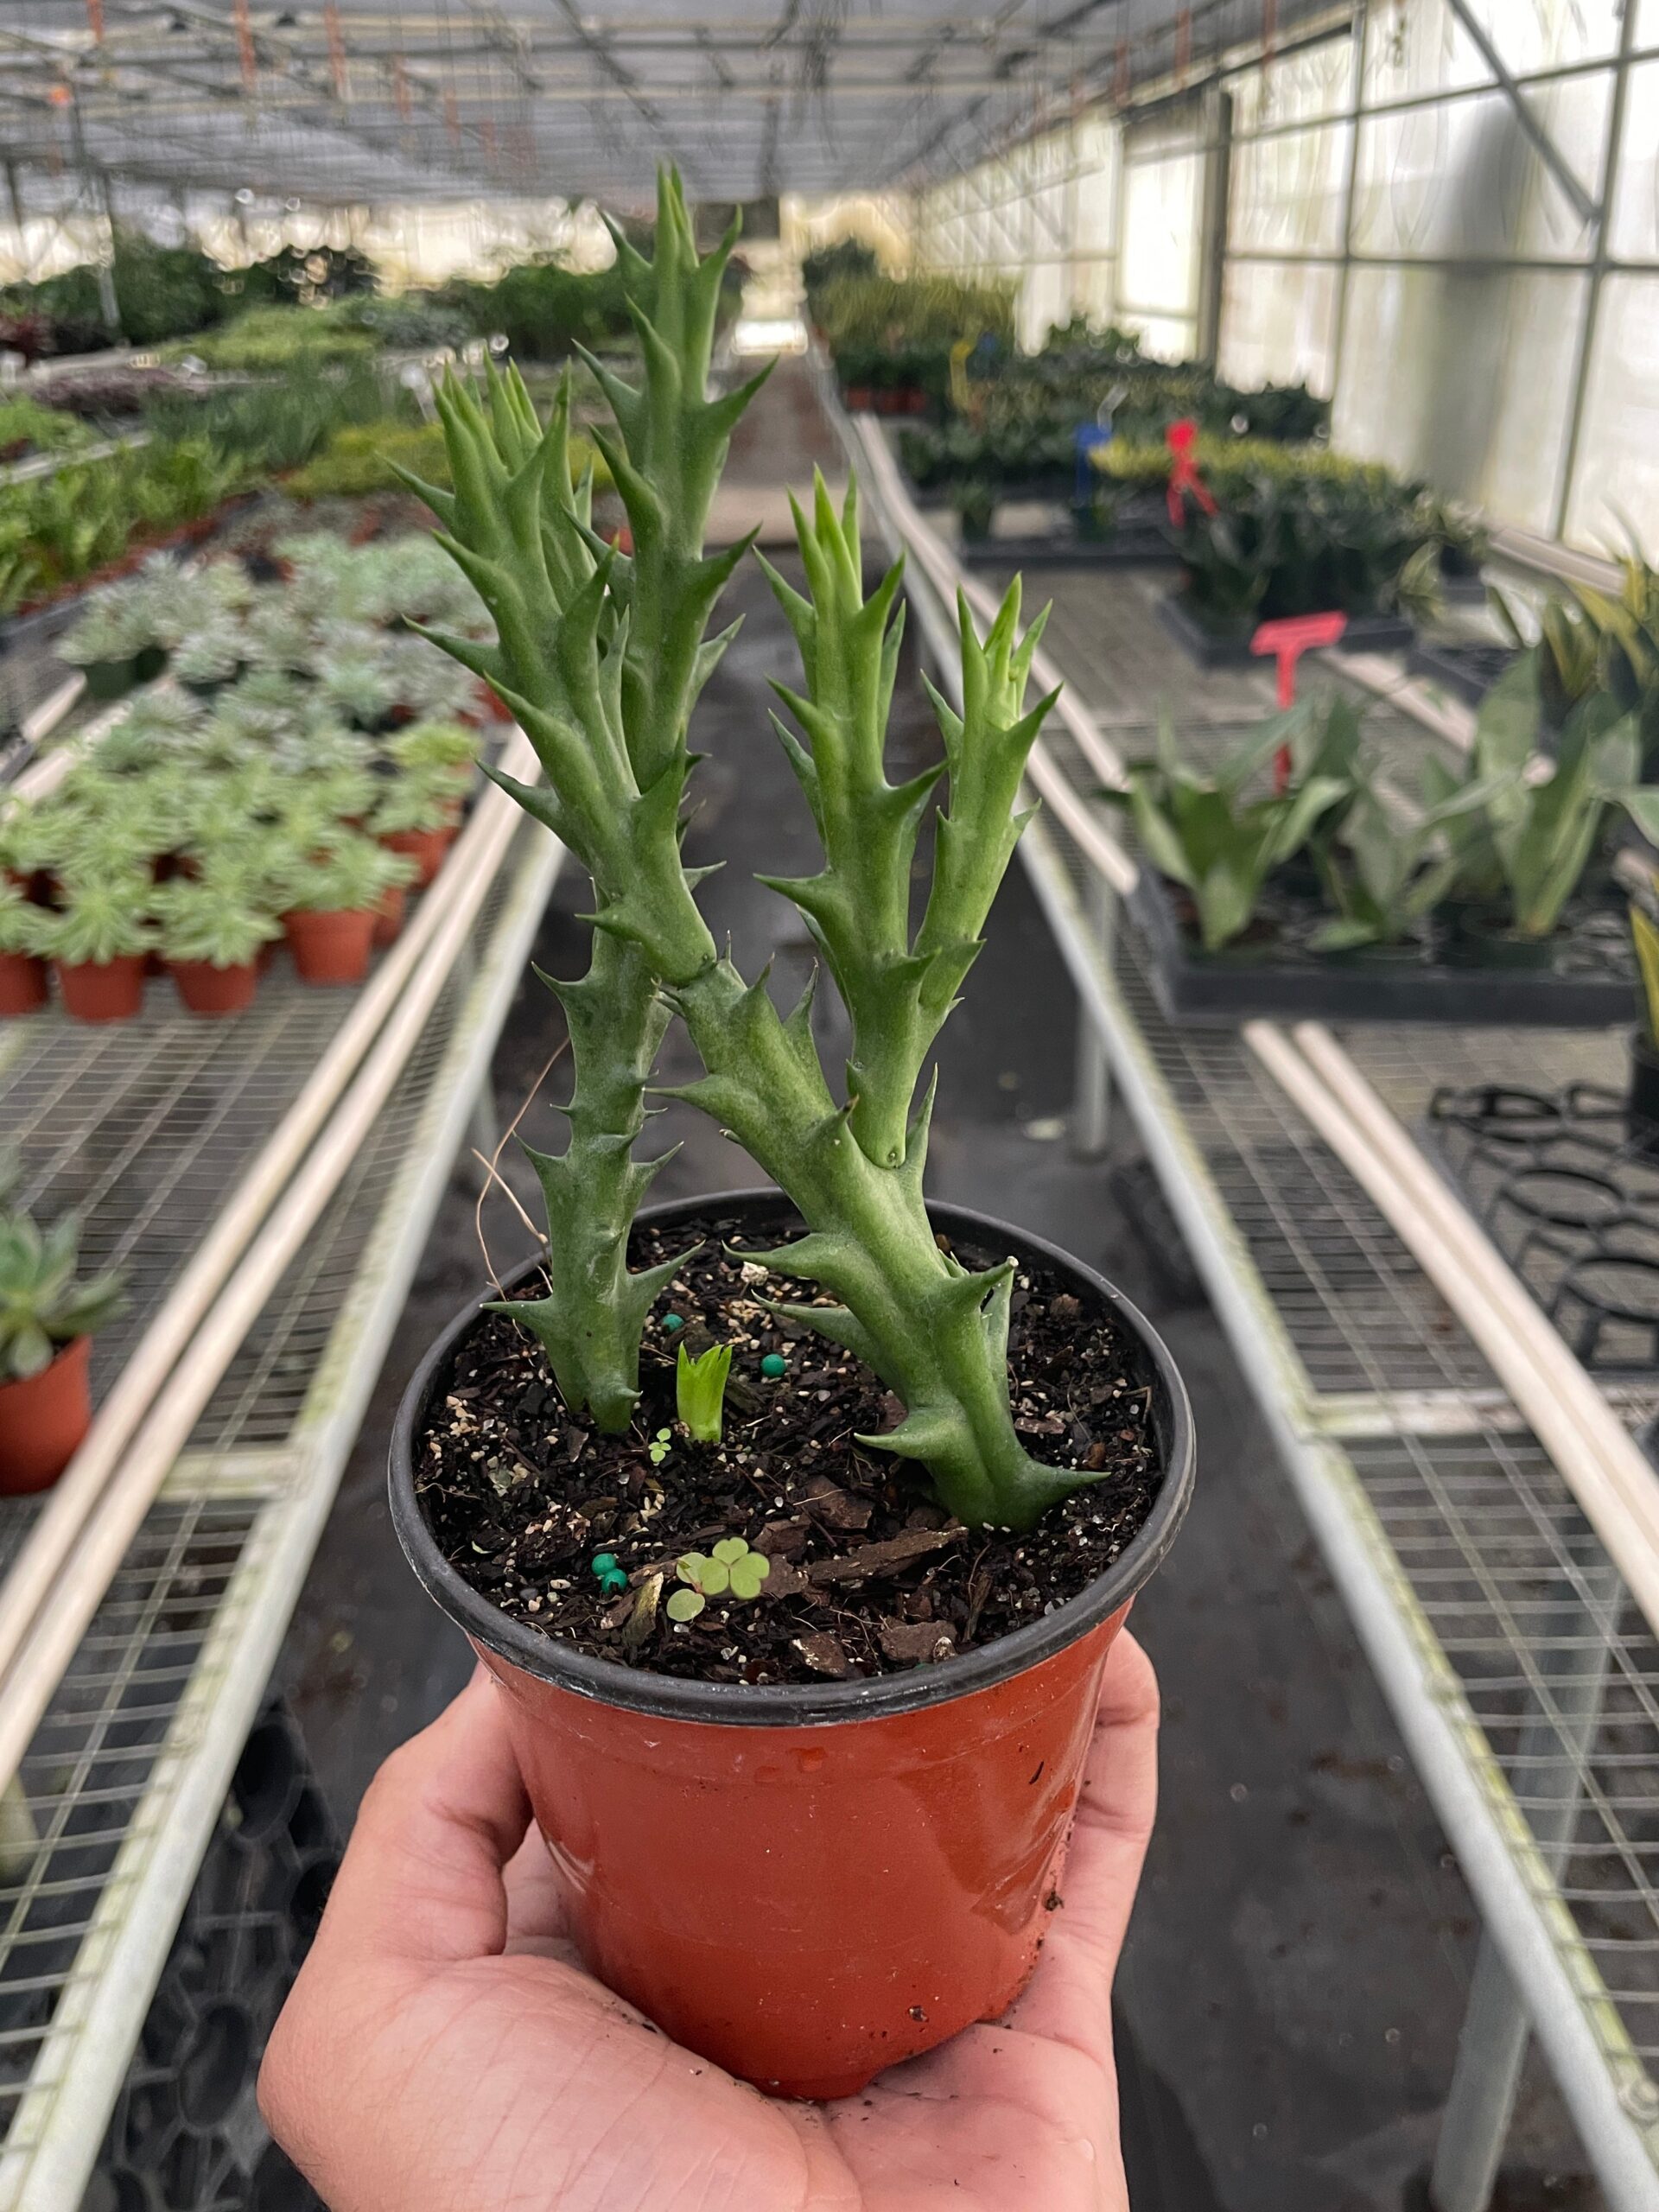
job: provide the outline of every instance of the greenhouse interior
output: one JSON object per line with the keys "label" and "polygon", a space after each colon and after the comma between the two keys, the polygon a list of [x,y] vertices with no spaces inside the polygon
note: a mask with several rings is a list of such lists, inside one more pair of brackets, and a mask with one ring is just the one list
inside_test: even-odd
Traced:
{"label": "greenhouse interior", "polygon": [[0,2212],[1659,2212],[1659,0],[1010,0],[979,14],[878,0],[10,0],[0,48]]}

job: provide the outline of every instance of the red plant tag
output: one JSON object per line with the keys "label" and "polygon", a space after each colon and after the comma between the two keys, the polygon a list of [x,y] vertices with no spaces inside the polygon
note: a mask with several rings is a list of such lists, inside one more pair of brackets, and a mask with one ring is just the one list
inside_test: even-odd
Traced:
{"label": "red plant tag", "polygon": [[[1275,657],[1277,677],[1277,705],[1281,711],[1295,704],[1298,662],[1305,652],[1336,644],[1345,631],[1348,616],[1337,611],[1271,620],[1259,625],[1252,636],[1249,647],[1254,655]],[[1275,757],[1275,788],[1282,792],[1288,785],[1292,765],[1288,746],[1281,747]]]}
{"label": "red plant tag", "polygon": [[1198,426],[1192,418],[1180,418],[1166,426],[1166,442],[1173,460],[1167,488],[1167,507],[1172,524],[1179,527],[1185,518],[1184,496],[1190,492],[1202,511],[1209,516],[1217,512],[1217,503],[1198,474],[1194,454]]}

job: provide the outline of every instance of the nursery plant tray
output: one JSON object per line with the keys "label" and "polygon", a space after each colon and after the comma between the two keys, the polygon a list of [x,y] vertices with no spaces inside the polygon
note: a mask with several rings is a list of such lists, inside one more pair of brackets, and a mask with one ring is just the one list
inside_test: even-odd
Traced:
{"label": "nursery plant tray", "polygon": [[[1636,982],[1627,966],[1618,915],[1588,910],[1566,931],[1552,967],[1526,968],[1440,958],[1427,946],[1416,962],[1320,956],[1288,941],[1207,955],[1186,935],[1166,883],[1143,868],[1127,904],[1152,953],[1151,979],[1166,1018],[1177,1024],[1233,1027],[1253,1019],[1454,1024],[1462,1027],[1603,1027],[1630,1020]],[[1309,899],[1304,918],[1311,922],[1317,910]]]}
{"label": "nursery plant tray", "polygon": [[[1164,626],[1199,666],[1206,670],[1252,665],[1261,659],[1251,652],[1249,633],[1221,636],[1206,629],[1179,596],[1173,594],[1160,599],[1157,611]],[[1351,617],[1339,643],[1344,652],[1379,652],[1402,650],[1411,645],[1414,634],[1410,623],[1400,616]]]}
{"label": "nursery plant tray", "polygon": [[1427,1139],[1460,1194],[1584,1366],[1599,1374],[1650,1376],[1659,1369],[1659,1156],[1653,1136],[1633,1130],[1622,1092],[1582,1080],[1550,1091],[1498,1084],[1436,1088],[1423,1121]]}
{"label": "nursery plant tray", "polygon": [[1407,655],[1408,671],[1437,684],[1470,705],[1478,705],[1487,690],[1513,665],[1518,655],[1510,646],[1481,642],[1418,642],[1411,645]]}

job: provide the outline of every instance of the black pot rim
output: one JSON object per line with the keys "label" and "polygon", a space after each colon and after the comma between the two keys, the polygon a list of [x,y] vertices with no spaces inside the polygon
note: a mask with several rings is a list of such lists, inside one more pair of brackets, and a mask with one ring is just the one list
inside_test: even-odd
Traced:
{"label": "black pot rim", "polygon": [[[1100,1297],[1137,1338],[1154,1380],[1154,1422],[1164,1446],[1164,1477],[1148,1518],[1109,1571],[1052,1612],[982,1648],[912,1672],[840,1683],[751,1686],[682,1680],[591,1656],[509,1618],[469,1586],[442,1554],[427,1527],[414,1490],[414,1443],[436,1374],[481,1310],[482,1300],[469,1301],[431,1344],[404,1391],[394,1423],[389,1454],[389,1494],[393,1525],[410,1566],[429,1596],[468,1637],[534,1678],[591,1700],[652,1717],[732,1726],[803,1726],[860,1720],[920,1710],[989,1688],[1052,1656],[1123,1606],[1145,1586],[1172,1546],[1191,1498],[1197,1456],[1190,1404],[1179,1373],[1160,1338],[1135,1306],[1097,1273],[1046,1241],[969,1208],[934,1203],[929,1213],[951,1233],[981,1237],[1042,1261]],[[661,1227],[709,1211],[794,1209],[776,1188],[764,1186],[712,1193],[642,1209],[639,1224]],[[541,1262],[534,1255],[505,1281],[508,1289]]]}

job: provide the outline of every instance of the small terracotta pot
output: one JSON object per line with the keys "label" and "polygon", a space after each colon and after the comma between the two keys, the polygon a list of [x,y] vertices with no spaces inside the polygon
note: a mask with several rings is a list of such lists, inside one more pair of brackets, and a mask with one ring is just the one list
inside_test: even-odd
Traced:
{"label": "small terracotta pot", "polygon": [[372,909],[335,912],[295,910],[283,917],[284,933],[300,977],[308,983],[321,985],[352,985],[361,982],[367,974],[372,953],[376,918]]}
{"label": "small terracotta pot", "polygon": [[102,963],[67,963],[59,960],[53,963],[65,1012],[85,1022],[110,1022],[134,1018],[142,1009],[149,955],[139,953]]}
{"label": "small terracotta pot", "polygon": [[513,720],[512,712],[488,684],[480,684],[480,694],[484,712],[488,718],[502,723],[511,723]]}
{"label": "small terracotta pot", "polygon": [[256,962],[221,967],[205,961],[174,961],[168,963],[181,1001],[190,1012],[203,1016],[225,1016],[245,1011],[254,1001],[258,972]]}
{"label": "small terracotta pot", "polygon": [[16,1017],[36,1012],[47,1004],[48,996],[46,963],[43,960],[23,953],[0,952],[0,1017]]}
{"label": "small terracotta pot", "polygon": [[46,1368],[35,1376],[0,1385],[0,1497],[40,1492],[57,1480],[86,1434],[92,1418],[89,1378],[90,1338],[83,1337],[65,1344]]}
{"label": "small terracotta pot", "polygon": [[870,411],[872,404],[872,393],[868,386],[849,386],[844,395],[846,407],[849,412]]}
{"label": "small terracotta pot", "polygon": [[435,879],[456,833],[452,827],[429,830],[404,830],[385,833],[379,841],[386,849],[413,860],[418,870],[413,887],[425,890]]}
{"label": "small terracotta pot", "polygon": [[404,925],[407,905],[407,893],[403,886],[394,886],[388,889],[374,910],[373,944],[377,949],[385,949],[396,942]]}
{"label": "small terracotta pot", "polygon": [[[477,1306],[461,1313],[423,1362],[400,1407],[390,1453],[391,1513],[401,1542],[428,1592],[468,1636],[500,1689],[513,1748],[566,1897],[575,1940],[588,1967],[679,2042],[772,2094],[810,2099],[853,2095],[882,2070],[1007,2009],[1031,1975],[1062,1869],[1108,1654],[1132,1601],[1173,1542],[1193,1482],[1193,1440],[1187,1397],[1168,1353],[1141,1314],[1098,1276],[1034,1237],[957,1207],[934,1207],[937,1225],[969,1247],[1032,1255],[1058,1272],[1090,1312],[1110,1311],[1138,1343],[1163,1463],[1162,1484],[1147,1522],[1108,1573],[1054,1611],[984,1648],[907,1673],[835,1683],[756,1688],[680,1680],[584,1655],[500,1613],[450,1567],[427,1529],[414,1484],[427,1406],[460,1337],[477,1325]],[[730,1194],[649,1210],[642,1223],[688,1223],[712,1205],[771,1245],[788,1229],[791,1209],[774,1192]]]}

